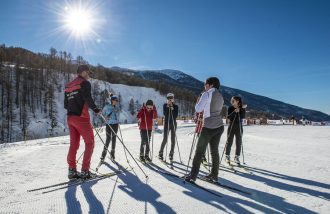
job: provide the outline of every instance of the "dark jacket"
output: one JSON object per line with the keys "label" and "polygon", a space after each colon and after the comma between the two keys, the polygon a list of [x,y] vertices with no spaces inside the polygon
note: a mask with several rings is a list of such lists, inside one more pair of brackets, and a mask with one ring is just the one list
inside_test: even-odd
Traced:
{"label": "dark jacket", "polygon": [[228,114],[227,118],[229,119],[229,123],[232,124],[237,124],[237,125],[241,123],[238,123],[240,118],[241,121],[244,117],[245,119],[245,112],[246,112],[244,108],[240,108],[240,112],[238,113],[234,111],[236,109],[232,106],[231,105],[228,109]]}
{"label": "dark jacket", "polygon": [[[163,106],[163,112],[165,117],[165,121],[163,121],[167,124],[168,120],[169,121],[171,126],[173,124],[172,119],[172,114],[173,116],[174,123],[176,123],[176,119],[178,116],[178,105],[177,105],[173,103],[173,105],[170,110],[170,106],[169,108],[166,102]],[[170,114],[171,112],[171,116]]]}
{"label": "dark jacket", "polygon": [[88,107],[94,110],[94,111],[98,111],[98,110],[91,96],[91,85],[89,81],[80,76],[77,77],[77,78],[67,84],[66,85],[65,89],[64,108],[67,109],[67,115],[74,115],[89,118],[89,116]]}

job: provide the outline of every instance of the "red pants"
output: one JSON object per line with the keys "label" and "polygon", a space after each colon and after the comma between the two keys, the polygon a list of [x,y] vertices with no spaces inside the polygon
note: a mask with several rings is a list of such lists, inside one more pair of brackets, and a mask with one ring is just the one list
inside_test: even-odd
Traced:
{"label": "red pants", "polygon": [[85,148],[82,167],[80,170],[85,171],[89,170],[90,166],[90,163],[94,147],[94,137],[93,130],[90,123],[90,119],[71,115],[67,117],[67,121],[70,133],[70,146],[67,158],[67,163],[68,161],[69,168],[73,168],[76,169],[76,155],[79,148],[80,142],[80,136],[82,136],[85,143]]}

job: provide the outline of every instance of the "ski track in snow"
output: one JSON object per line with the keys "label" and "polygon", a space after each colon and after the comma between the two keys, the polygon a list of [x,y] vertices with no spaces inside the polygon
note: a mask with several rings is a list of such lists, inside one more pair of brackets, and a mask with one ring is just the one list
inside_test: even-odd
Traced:
{"label": "ski track in snow", "polygon": [[[115,176],[97,181],[93,181],[44,194],[43,191],[27,192],[27,190],[62,182],[67,180],[67,166],[66,159],[70,138],[66,136],[0,145],[0,174],[1,178],[0,187],[0,213],[141,213],[293,213],[330,213],[330,168],[329,164],[330,138],[330,127],[292,126],[246,126],[244,130],[243,141],[245,160],[253,174],[243,173],[236,174],[220,169],[219,176],[219,182],[253,193],[249,195],[221,188],[201,181],[196,182],[224,196],[220,199],[213,195],[173,177],[158,173],[145,166],[141,165],[142,169],[150,176],[146,179],[131,157],[129,164],[133,166],[134,170]],[[163,135],[154,133],[154,163],[163,169],[182,176],[185,171],[193,136],[189,134],[194,131],[194,126],[190,124],[179,124],[177,133],[183,164],[178,163],[179,157],[176,147],[175,154],[174,172],[156,159]],[[140,135],[136,124],[122,125],[122,133],[124,137],[124,142],[135,158],[139,155]],[[91,165],[94,169],[98,163],[103,147],[102,143],[97,136]],[[116,160],[124,167],[128,167],[121,143],[117,139],[116,154]],[[102,174],[119,168],[107,158],[107,163],[99,169]],[[226,128],[220,142],[219,151],[221,156],[226,140]],[[81,145],[77,155],[77,159],[84,149],[84,144],[81,140]],[[103,129],[100,133],[105,141],[105,133]],[[207,173],[205,168],[201,166],[201,173]],[[235,144],[232,148],[232,158],[235,150]]]}

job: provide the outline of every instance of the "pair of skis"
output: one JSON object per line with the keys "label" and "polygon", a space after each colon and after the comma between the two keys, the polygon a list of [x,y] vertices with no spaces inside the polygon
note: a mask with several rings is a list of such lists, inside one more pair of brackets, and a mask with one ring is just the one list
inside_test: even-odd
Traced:
{"label": "pair of skis", "polygon": [[[127,170],[131,170],[127,168],[125,168],[125,170],[117,170],[113,172],[102,174],[100,174],[96,176],[89,179],[72,179],[68,181],[50,185],[33,189],[27,190],[27,192],[33,192],[42,190],[46,190],[41,193],[43,194],[55,191],[62,189],[68,188],[72,186],[76,186],[81,184],[93,181],[96,181],[111,177],[117,175],[124,173],[126,169]],[[52,190],[47,190],[50,189]]]}
{"label": "pair of skis", "polygon": [[235,173],[239,173],[237,172],[244,173],[253,174],[253,172],[251,172],[248,168],[248,166],[240,164],[239,165],[235,163],[230,162],[229,164],[225,165],[220,165],[220,167],[227,169]]}
{"label": "pair of skis", "polygon": [[[158,172],[181,180],[184,184],[187,183],[191,184],[192,185],[209,193],[218,197],[222,197],[222,195],[215,192],[205,187],[194,182],[189,182],[184,180],[184,177],[178,175],[170,172],[155,164],[151,162],[150,162],[146,164],[144,164],[150,168],[150,169]],[[219,187],[231,190],[245,194],[251,195],[251,193],[228,185],[222,184],[219,182],[212,182],[208,180],[203,177],[198,177],[198,179],[215,185]]]}

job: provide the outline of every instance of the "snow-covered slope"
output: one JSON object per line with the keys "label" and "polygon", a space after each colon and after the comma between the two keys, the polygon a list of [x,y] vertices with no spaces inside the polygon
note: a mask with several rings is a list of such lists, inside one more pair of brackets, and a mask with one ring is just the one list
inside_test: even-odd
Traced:
{"label": "snow-covered slope", "polygon": [[[130,171],[121,175],[43,194],[42,191],[32,192],[27,192],[27,190],[64,181],[66,181],[67,170],[66,157],[69,145],[69,137],[67,136],[1,145],[0,150],[0,191],[0,213],[133,213],[137,214],[144,213],[257,213],[329,213],[330,207],[330,180],[329,151],[330,131],[328,127],[292,126],[246,126],[244,130],[244,153],[246,163],[250,165],[252,174],[243,172],[236,174],[223,170],[219,171],[219,181],[225,184],[251,192],[251,196],[217,187],[213,185],[197,181],[200,184],[224,196],[219,198],[174,178],[156,172],[147,167],[141,166],[150,177],[147,181],[144,176],[131,158],[129,163],[134,167],[134,171]],[[174,163],[175,172],[165,166],[154,157],[154,163],[159,166],[178,175],[183,175],[186,168],[193,136],[189,134],[194,130],[194,125],[179,123],[177,134],[183,163]],[[126,145],[135,157],[139,155],[140,137],[139,132],[136,124],[122,125],[122,131]],[[97,137],[91,167],[96,168],[103,145]],[[129,166],[125,158],[122,145],[118,141],[116,151],[116,159],[123,166]],[[108,163],[100,168],[101,173],[110,172],[118,167],[107,159]],[[154,134],[154,156],[156,156],[162,139],[161,134]],[[221,138],[219,150],[221,154],[226,140],[226,133]],[[82,154],[84,147],[83,141],[76,158]],[[180,160],[176,148],[175,160]],[[207,172],[206,168],[200,167],[203,173]],[[105,139],[105,132],[100,134]]]}

